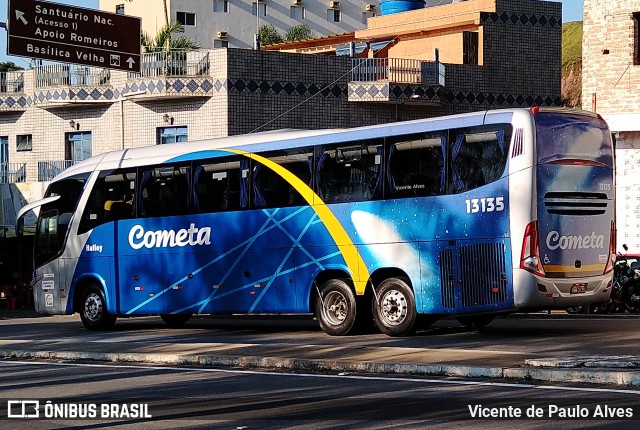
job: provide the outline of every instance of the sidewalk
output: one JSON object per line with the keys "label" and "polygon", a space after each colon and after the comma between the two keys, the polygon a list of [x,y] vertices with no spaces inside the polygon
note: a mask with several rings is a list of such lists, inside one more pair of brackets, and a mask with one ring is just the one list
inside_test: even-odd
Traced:
{"label": "sidewalk", "polygon": [[[19,336],[13,339],[0,338],[0,357],[19,359],[87,360],[128,363],[142,363],[158,365],[185,365],[283,370],[308,372],[366,373],[477,378],[488,378],[618,385],[640,387],[640,357],[629,355],[589,355],[575,354],[547,357],[527,352],[496,348],[429,347],[427,342],[412,342],[421,346],[405,346],[402,339],[388,341],[380,336],[354,336],[337,339],[321,337],[305,333],[314,340],[307,343],[296,339],[306,336],[295,331],[284,330],[268,336],[235,334],[220,335],[213,339],[206,332],[193,334],[189,329],[182,340],[180,333],[165,328],[158,330],[161,325],[146,329],[136,329],[141,323],[135,320],[123,322],[124,330],[117,330],[109,334],[83,331],[81,335],[68,340],[64,336],[54,339],[30,339]],[[71,326],[75,335],[81,330],[77,315],[27,319],[17,322],[38,325],[62,321]],[[203,328],[207,329],[207,321],[203,319]],[[638,325],[636,318],[628,323]],[[143,319],[142,324],[148,324],[148,320]]]}

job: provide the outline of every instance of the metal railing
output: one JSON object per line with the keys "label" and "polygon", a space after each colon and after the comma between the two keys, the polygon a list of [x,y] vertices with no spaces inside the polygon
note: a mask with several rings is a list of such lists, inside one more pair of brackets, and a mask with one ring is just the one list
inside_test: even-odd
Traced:
{"label": "metal railing", "polygon": [[7,72],[0,72],[0,93],[17,93],[24,92],[24,72],[20,71],[9,71]]}
{"label": "metal railing", "polygon": [[195,51],[168,51],[148,53],[143,54],[141,60],[141,73],[129,73],[129,78],[169,76],[208,76],[210,69],[209,52],[197,50]]}
{"label": "metal railing", "polygon": [[54,64],[35,67],[36,75],[36,88],[55,86],[92,86],[109,85],[111,76],[110,70],[106,69],[66,64]]}
{"label": "metal railing", "polygon": [[0,183],[3,183],[7,184],[14,183],[26,182],[26,163],[2,163],[0,166]]}
{"label": "metal railing", "polygon": [[354,58],[352,61],[351,81],[361,82],[372,81],[387,81],[397,83],[440,85],[444,86],[445,82],[445,68],[443,64],[438,62],[408,59],[390,58]]}
{"label": "metal railing", "polygon": [[38,182],[48,181],[52,180],[55,176],[67,168],[75,164],[76,162],[72,160],[54,160],[50,161],[42,161],[38,162]]}

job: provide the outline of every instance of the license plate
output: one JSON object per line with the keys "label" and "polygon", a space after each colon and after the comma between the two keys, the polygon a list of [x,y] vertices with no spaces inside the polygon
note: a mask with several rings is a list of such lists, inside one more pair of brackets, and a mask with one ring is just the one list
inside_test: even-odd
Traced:
{"label": "license plate", "polygon": [[585,283],[581,283],[583,284],[574,284],[572,285],[570,290],[570,294],[581,294],[586,292],[587,284]]}

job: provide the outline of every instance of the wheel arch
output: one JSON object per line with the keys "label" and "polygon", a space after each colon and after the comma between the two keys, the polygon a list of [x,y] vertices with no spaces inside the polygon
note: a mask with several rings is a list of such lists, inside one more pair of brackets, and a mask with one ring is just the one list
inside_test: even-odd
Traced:
{"label": "wheel arch", "polygon": [[109,295],[108,289],[106,288],[106,284],[102,278],[95,274],[85,274],[78,278],[74,284],[73,288],[71,290],[71,299],[73,306],[72,312],[79,312],[82,307],[82,301],[85,291],[91,286],[99,287],[102,291],[105,297],[105,305],[110,313],[115,314]]}
{"label": "wheel arch", "polygon": [[370,281],[369,285],[371,285],[375,288],[376,287],[385,280],[391,278],[401,278],[407,281],[408,286],[410,287],[413,292],[415,297],[415,287],[411,278],[405,270],[395,267],[386,267],[384,268],[380,268],[375,270],[371,275]]}

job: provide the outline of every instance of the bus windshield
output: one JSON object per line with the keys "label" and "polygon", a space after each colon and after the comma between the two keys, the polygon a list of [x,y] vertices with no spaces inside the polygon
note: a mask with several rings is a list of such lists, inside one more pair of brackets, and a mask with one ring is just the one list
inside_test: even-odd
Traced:
{"label": "bus windshield", "polygon": [[613,168],[612,143],[609,130],[606,124],[602,119],[585,115],[570,113],[540,112],[535,116],[536,124],[538,162],[543,164],[573,160],[588,161],[595,162]]}

